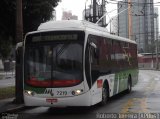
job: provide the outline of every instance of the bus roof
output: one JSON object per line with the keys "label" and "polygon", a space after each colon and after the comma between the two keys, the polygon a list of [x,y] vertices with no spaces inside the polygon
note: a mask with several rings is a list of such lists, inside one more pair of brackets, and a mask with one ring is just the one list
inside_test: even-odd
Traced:
{"label": "bus roof", "polygon": [[[136,42],[132,40],[125,38],[110,34],[106,28],[98,26],[98,25],[87,21],[81,20],[83,21],[77,20],[64,20],[60,21],[51,21],[44,23],[43,23],[39,26],[37,31],[36,32],[42,32],[52,31],[59,30],[57,31],[64,30],[78,30],[87,31],[88,33],[89,34],[98,35],[106,37],[117,40],[128,42],[136,44]],[[31,33],[35,33],[35,32],[31,32]]]}

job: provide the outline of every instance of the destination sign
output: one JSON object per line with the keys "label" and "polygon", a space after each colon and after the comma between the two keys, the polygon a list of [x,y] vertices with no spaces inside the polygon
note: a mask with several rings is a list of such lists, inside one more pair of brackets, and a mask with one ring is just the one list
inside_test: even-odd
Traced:
{"label": "destination sign", "polygon": [[58,40],[56,41],[63,40],[78,40],[78,34],[59,34],[55,35],[51,35],[37,36],[33,36],[32,38],[32,42],[36,42],[47,41],[54,41]]}

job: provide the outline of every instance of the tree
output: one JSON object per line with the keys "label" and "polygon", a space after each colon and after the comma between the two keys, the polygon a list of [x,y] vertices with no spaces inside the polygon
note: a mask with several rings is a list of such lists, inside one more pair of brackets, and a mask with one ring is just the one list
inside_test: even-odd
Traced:
{"label": "tree", "polygon": [[1,13],[0,22],[1,20],[0,25],[0,55],[2,55],[2,58],[5,59],[7,58],[10,52],[13,39],[15,35],[15,28],[14,30],[15,24],[15,11],[12,9],[15,9],[15,3],[14,1],[6,0],[2,0],[0,3],[0,15]]}
{"label": "tree", "polygon": [[[24,35],[28,32],[30,31],[37,30],[37,29],[40,24],[40,23],[45,22],[51,19],[53,16],[52,12],[54,11],[54,7],[55,7],[59,4],[57,3],[61,0],[23,0],[23,27]],[[15,30],[16,16],[15,18],[16,12],[16,0],[1,0],[0,3],[0,15],[1,13],[0,22],[0,53],[4,58],[4,54],[7,56],[5,56],[7,59],[8,50],[7,52],[8,47],[6,47],[6,45],[7,43],[10,47],[13,43],[14,45],[16,44],[15,35]]]}
{"label": "tree", "polygon": [[52,17],[53,19],[53,15],[52,12],[54,11],[54,7],[58,5],[58,1],[60,0],[23,0],[23,15],[24,29],[24,33],[27,33],[29,31],[37,30],[37,29],[40,24],[41,23],[45,22],[51,19]]}
{"label": "tree", "polygon": [[0,40],[0,57],[2,54],[2,60],[3,60],[7,59],[10,53],[12,45],[11,43],[11,39],[10,38],[12,37],[6,37],[6,35],[2,34],[0,35],[0,39],[8,39],[3,41],[4,40]]}

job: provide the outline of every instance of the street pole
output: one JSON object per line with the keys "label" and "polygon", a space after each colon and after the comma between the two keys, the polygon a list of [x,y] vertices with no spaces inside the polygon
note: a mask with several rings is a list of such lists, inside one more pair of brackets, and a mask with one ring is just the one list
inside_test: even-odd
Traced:
{"label": "street pole", "polygon": [[[22,48],[20,52],[19,53],[19,55],[16,51],[16,55],[17,54],[20,56],[16,56],[16,80],[15,85],[16,83],[15,90],[16,88],[15,93],[15,99],[16,97],[15,102],[18,103],[23,103],[23,77],[22,72],[23,74],[22,69],[22,60],[23,62]],[[16,42],[18,43],[23,41],[23,25],[22,10],[22,0],[16,0]],[[18,60],[20,60],[20,63],[18,63]]]}
{"label": "street pole", "polygon": [[93,0],[93,23],[96,23],[97,19],[95,18],[97,18],[96,13],[96,3],[97,5],[96,0]]}
{"label": "street pole", "polygon": [[158,16],[159,15],[155,14],[156,22],[156,68],[158,71],[159,67],[159,52],[158,45],[159,47],[158,42],[159,44],[158,39],[158,25],[157,27],[158,21]]}
{"label": "street pole", "polygon": [[129,33],[128,36],[129,34],[129,39],[132,40],[132,18],[131,13],[132,15],[131,6],[131,0],[128,0],[128,29]]}
{"label": "street pole", "polygon": [[23,22],[22,18],[23,20],[22,15],[22,0],[16,0],[16,42],[19,43],[17,42],[22,42],[23,38]]}

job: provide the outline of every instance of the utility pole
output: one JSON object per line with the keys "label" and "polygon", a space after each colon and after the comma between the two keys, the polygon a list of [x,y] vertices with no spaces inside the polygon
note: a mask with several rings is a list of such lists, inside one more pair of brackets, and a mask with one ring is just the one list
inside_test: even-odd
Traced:
{"label": "utility pole", "polygon": [[[15,89],[16,87],[15,95],[16,99],[15,100],[16,103],[23,103],[23,80],[22,63],[23,59],[22,54],[22,47],[19,53],[19,54],[17,53],[17,52],[16,50],[16,54],[17,55],[17,54],[20,55],[19,56],[16,56],[16,78],[16,83],[15,81],[16,86]],[[16,0],[16,42],[18,43],[23,41],[23,25],[22,10],[22,0]],[[20,60],[20,62],[17,61]]]}
{"label": "utility pole", "polygon": [[154,17],[156,20],[156,32],[155,30],[156,34],[156,39],[155,37],[156,42],[155,47],[156,45],[156,68],[158,71],[159,67],[159,51],[158,46],[159,48],[159,43],[158,38],[159,40],[158,35],[158,25],[157,27],[158,21],[158,14],[155,14]]}
{"label": "utility pole", "polygon": [[97,4],[96,6],[97,3],[96,0],[93,0],[93,23],[96,23],[97,19],[97,13],[95,12],[97,12],[96,8]]}
{"label": "utility pole", "polygon": [[19,43],[17,42],[22,42],[23,38],[23,24],[22,11],[22,0],[16,0],[16,42]]}
{"label": "utility pole", "polygon": [[132,15],[131,4],[131,0],[128,0],[128,27],[129,35],[129,39],[132,39]]}

